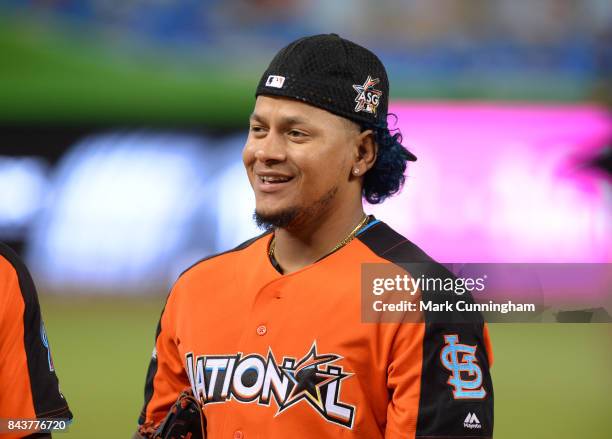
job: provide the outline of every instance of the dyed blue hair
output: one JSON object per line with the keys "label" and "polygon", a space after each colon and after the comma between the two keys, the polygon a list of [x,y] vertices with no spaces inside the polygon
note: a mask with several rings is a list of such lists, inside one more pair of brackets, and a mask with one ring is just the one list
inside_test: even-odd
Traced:
{"label": "dyed blue hair", "polygon": [[390,131],[386,122],[379,122],[375,124],[361,124],[362,131],[372,130],[376,144],[378,145],[377,158],[372,168],[365,174],[362,192],[364,198],[371,204],[378,204],[383,202],[387,198],[395,194],[400,191],[405,181],[404,175],[410,155],[406,149],[402,145],[402,136],[398,129],[394,129],[394,134]]}

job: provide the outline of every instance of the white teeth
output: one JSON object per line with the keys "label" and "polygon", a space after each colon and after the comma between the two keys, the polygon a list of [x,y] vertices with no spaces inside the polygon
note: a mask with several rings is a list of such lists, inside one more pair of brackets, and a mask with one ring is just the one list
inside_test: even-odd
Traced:
{"label": "white teeth", "polygon": [[260,179],[265,183],[277,183],[289,181],[290,178],[285,177],[269,176],[260,176]]}

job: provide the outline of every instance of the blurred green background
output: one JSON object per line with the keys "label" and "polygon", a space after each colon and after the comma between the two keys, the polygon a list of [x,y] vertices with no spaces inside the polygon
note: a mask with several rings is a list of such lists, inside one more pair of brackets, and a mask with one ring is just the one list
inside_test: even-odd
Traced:
{"label": "blurred green background", "polygon": [[[612,405],[612,348],[611,344],[612,324],[491,324],[491,330],[495,359],[493,373],[495,396],[495,438],[609,439],[612,431],[612,419],[609,412]],[[165,297],[151,297],[146,299],[65,297],[41,295],[41,304],[62,389],[74,413],[75,421],[68,433],[56,434],[57,438],[128,438],[135,431],[137,418],[142,406],[145,374],[152,348],[155,330]]]}
{"label": "blurred green background", "polygon": [[288,42],[306,35],[334,32],[368,47],[380,56],[388,71],[393,99],[446,100],[450,99],[575,102],[590,100],[609,103],[611,58],[609,44],[612,9],[608,0],[542,0],[538,2],[498,0],[423,0],[372,2],[297,0],[229,0],[122,2],[121,6],[100,0],[22,1],[0,0],[0,123],[78,124],[83,123],[201,124],[210,128],[242,127],[253,103],[253,90],[270,58]]}

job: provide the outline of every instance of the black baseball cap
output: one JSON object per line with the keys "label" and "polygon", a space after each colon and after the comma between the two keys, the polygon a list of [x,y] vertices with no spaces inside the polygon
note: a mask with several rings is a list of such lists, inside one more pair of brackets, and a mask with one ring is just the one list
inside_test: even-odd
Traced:
{"label": "black baseball cap", "polygon": [[[260,79],[255,96],[267,95],[293,98],[323,109],[360,124],[370,124],[387,129],[389,86],[386,70],[378,57],[368,49],[334,34],[325,34],[301,38],[291,43],[277,53]],[[408,160],[415,161],[416,157],[408,151]]]}

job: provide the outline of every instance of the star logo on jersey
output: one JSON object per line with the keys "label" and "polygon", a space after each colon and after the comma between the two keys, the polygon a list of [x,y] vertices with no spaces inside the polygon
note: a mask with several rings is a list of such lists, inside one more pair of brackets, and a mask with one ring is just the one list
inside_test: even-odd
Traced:
{"label": "star logo on jersey", "polygon": [[453,387],[453,395],[455,399],[483,399],[486,395],[486,391],[482,385],[482,371],[477,363],[476,354],[477,346],[467,345],[459,343],[459,336],[455,334],[444,336],[445,344],[440,353],[440,358],[443,366],[452,373],[446,382]]}
{"label": "star logo on jersey", "polygon": [[279,412],[283,411],[290,406],[303,398],[307,398],[308,402],[314,405],[317,410],[324,411],[324,402],[322,397],[322,393],[328,384],[334,381],[338,381],[350,375],[347,374],[332,374],[318,367],[327,364],[331,364],[342,357],[334,354],[321,355],[317,355],[316,344],[313,343],[310,351],[293,368],[283,368],[283,370],[294,384],[291,391],[282,407],[279,408]]}
{"label": "star logo on jersey", "polygon": [[347,428],[352,429],[355,413],[355,407],[340,401],[341,383],[353,374],[345,371],[339,363],[344,357],[333,353],[319,354],[316,340],[305,355],[298,360],[293,357],[283,357],[283,361],[279,363],[270,348],[267,357],[256,354],[220,356],[216,355],[198,356],[194,359],[193,353],[186,354],[186,370],[193,392],[202,404],[223,403],[233,399],[243,403],[254,403],[268,407],[274,399],[277,409],[275,416],[280,415],[302,401],[308,404],[326,420]]}
{"label": "star logo on jersey", "polygon": [[369,74],[366,80],[362,85],[357,84],[353,85],[354,90],[358,93],[355,99],[356,105],[354,109],[355,112],[359,112],[363,111],[368,113],[375,114],[380,101],[380,97],[382,96],[382,91],[372,88],[381,81],[377,78],[373,79]]}

